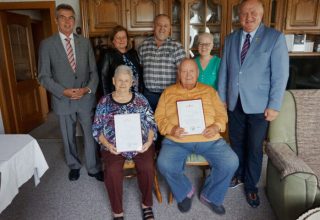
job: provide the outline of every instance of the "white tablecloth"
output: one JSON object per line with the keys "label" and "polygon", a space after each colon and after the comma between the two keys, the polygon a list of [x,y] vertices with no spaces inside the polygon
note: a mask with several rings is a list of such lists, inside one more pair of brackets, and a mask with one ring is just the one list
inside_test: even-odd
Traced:
{"label": "white tablecloth", "polygon": [[0,135],[0,204],[0,213],[7,207],[18,193],[19,187],[34,175],[35,186],[40,182],[40,177],[45,173],[48,168],[48,165],[40,148],[37,142],[34,138],[29,135]]}

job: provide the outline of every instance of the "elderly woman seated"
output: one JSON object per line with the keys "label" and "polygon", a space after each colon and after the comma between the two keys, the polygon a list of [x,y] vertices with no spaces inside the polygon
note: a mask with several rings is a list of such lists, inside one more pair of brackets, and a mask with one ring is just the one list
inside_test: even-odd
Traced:
{"label": "elderly woman seated", "polygon": [[[131,92],[131,88],[133,80],[133,72],[128,66],[122,65],[116,68],[113,79],[113,83],[115,87],[115,91],[101,98],[97,106],[93,127],[93,135],[96,141],[100,143],[102,158],[104,165],[105,184],[109,197],[114,217],[114,219],[123,219],[123,214],[122,199],[123,189],[122,185],[123,181],[123,163],[128,159],[134,161],[136,166],[138,183],[142,196],[142,211],[143,219],[154,219],[152,208],[152,191],[154,175],[154,152],[153,141],[156,137],[157,130],[152,111],[146,98],[139,93]],[[114,115],[129,114],[131,113],[140,113],[142,141],[143,145],[141,151],[129,152],[117,152]]]}

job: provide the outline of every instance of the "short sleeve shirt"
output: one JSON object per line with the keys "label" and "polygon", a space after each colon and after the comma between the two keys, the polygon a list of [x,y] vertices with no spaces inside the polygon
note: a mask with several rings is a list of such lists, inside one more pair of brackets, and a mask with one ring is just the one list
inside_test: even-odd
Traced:
{"label": "short sleeve shirt", "polygon": [[155,41],[153,36],[146,39],[141,45],[138,50],[140,61],[143,66],[143,77],[145,85],[148,90],[152,92],[161,93],[164,89],[170,85],[174,84],[176,82],[177,68],[180,63],[185,56],[185,52],[182,46],[179,42],[173,41],[170,37],[158,48]]}

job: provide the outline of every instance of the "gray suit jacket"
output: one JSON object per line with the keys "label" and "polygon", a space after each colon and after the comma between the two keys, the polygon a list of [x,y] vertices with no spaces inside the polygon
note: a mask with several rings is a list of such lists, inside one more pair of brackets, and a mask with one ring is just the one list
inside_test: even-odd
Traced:
{"label": "gray suit jacket", "polygon": [[218,79],[218,91],[222,101],[226,102],[229,110],[233,112],[238,98],[240,96],[242,105],[244,112],[250,114],[259,113],[263,113],[266,108],[270,108],[279,111],[281,106],[282,101],[289,74],[289,61],[288,52],[284,35],[274,29],[266,27],[261,23],[252,41],[248,52],[242,65],[240,61],[241,39],[242,29],[232,33],[225,40],[223,56],[221,61]]}
{"label": "gray suit jacket", "polygon": [[[95,95],[98,83],[98,77],[95,59],[91,45],[89,40],[75,34],[74,37],[76,60],[76,72],[73,71],[70,65],[64,48],[60,38],[59,34],[56,34],[42,41],[39,50],[39,62],[38,69],[39,75],[38,77],[40,82],[52,95],[52,107],[55,113],[59,115],[64,115],[79,112],[91,112],[95,105],[96,100]],[[85,87],[89,87],[93,93],[84,95],[80,100],[71,100],[63,95],[64,89],[71,88],[83,88]]]}

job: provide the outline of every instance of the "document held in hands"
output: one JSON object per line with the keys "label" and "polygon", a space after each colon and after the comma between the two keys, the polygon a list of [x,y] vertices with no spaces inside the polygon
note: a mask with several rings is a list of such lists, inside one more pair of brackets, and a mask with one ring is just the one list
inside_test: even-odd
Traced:
{"label": "document held in hands", "polygon": [[187,134],[185,135],[189,135],[200,134],[204,131],[205,127],[205,123],[203,110],[202,101],[201,99],[197,99],[195,100],[177,101],[177,106],[179,122],[179,126],[184,129]]}
{"label": "document held in hands", "polygon": [[115,130],[116,142],[116,146],[117,152],[139,151],[142,150],[142,138],[141,129],[140,114],[138,113],[134,113],[132,114],[122,114],[114,115]]}

